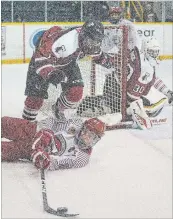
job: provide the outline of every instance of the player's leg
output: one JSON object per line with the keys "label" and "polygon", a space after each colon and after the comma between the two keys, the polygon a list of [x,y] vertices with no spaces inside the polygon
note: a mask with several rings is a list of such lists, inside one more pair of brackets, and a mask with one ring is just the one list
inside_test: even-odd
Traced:
{"label": "player's leg", "polygon": [[20,159],[30,159],[30,157],[32,149],[30,142],[29,142],[25,139],[26,140],[12,141],[9,142],[5,141],[1,141],[1,160],[4,161],[16,161]]}
{"label": "player's leg", "polygon": [[23,113],[22,117],[30,121],[34,121],[39,111],[43,104],[44,100],[48,98],[48,94],[47,92],[49,84],[49,82],[43,79],[40,75],[36,74],[35,70],[34,63],[32,60],[31,63],[30,63],[27,75],[26,85],[25,94],[27,96],[25,100],[24,106]]}
{"label": "player's leg", "polygon": [[72,62],[68,67],[63,69],[63,70],[65,73],[67,78],[67,82],[61,83],[62,88],[62,92],[57,100],[55,105],[53,107],[54,113],[55,111],[55,116],[60,120],[66,119],[65,118],[64,114],[67,112],[64,112],[68,109],[77,109],[79,102],[82,98],[83,94],[83,88],[84,86],[83,81],[80,70],[76,62]]}
{"label": "player's leg", "polygon": [[35,124],[37,123],[30,122],[30,121],[18,118],[8,117],[2,117],[1,120],[1,137],[4,138],[11,140],[20,140],[25,139],[32,140],[32,139],[35,134],[37,125]]}
{"label": "player's leg", "polygon": [[32,150],[31,146],[32,140],[36,132],[36,127],[37,127],[36,123],[30,122],[26,120],[18,118],[6,117],[2,117],[1,122],[1,130],[2,138],[5,138],[12,141],[2,141],[1,144],[1,155],[2,161],[16,161],[20,158],[24,158],[28,159],[30,158],[31,150]]}

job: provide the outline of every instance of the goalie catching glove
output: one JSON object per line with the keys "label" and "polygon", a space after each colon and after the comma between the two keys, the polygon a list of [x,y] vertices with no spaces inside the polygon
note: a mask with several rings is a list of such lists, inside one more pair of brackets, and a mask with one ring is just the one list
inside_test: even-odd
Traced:
{"label": "goalie catching glove", "polygon": [[149,129],[152,127],[152,124],[149,118],[144,109],[142,100],[140,99],[138,100],[137,100],[131,103],[129,108],[127,110],[127,114],[131,115],[134,122],[133,127],[133,128],[137,128],[142,130]]}

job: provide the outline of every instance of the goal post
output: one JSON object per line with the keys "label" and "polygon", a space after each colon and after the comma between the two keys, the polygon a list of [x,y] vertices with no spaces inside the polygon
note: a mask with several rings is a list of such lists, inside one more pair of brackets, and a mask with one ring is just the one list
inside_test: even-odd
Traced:
{"label": "goal post", "polygon": [[[126,26],[116,27],[118,26],[105,26],[105,36],[102,45],[102,50],[106,53],[111,56],[114,61],[114,65],[111,69],[107,69],[95,63],[91,58],[88,62],[81,60],[79,64],[80,68],[84,81],[84,96],[78,108],[78,115],[84,117],[98,117],[105,120],[105,122],[108,122],[108,117],[110,117],[109,121],[110,120],[117,121],[112,118],[122,118],[117,120],[126,121],[126,88],[127,76],[128,42],[128,31]],[[86,70],[90,65],[90,71]]]}

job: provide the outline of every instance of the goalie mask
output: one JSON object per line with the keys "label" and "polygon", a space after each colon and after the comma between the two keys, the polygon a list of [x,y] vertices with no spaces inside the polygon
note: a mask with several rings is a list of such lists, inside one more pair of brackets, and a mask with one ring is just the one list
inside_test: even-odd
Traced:
{"label": "goalie mask", "polygon": [[158,58],[160,50],[160,47],[158,41],[154,38],[152,38],[150,39],[145,42],[144,49],[144,53],[147,59],[151,59],[151,58],[155,60]]}
{"label": "goalie mask", "polygon": [[124,16],[124,8],[120,7],[111,7],[109,11],[109,19],[110,23],[115,24],[117,24],[121,18],[122,19]]}
{"label": "goalie mask", "polygon": [[79,36],[79,44],[81,49],[84,53],[86,55],[90,55],[92,56],[100,54],[101,50],[101,44],[104,37],[104,28],[101,22],[95,21],[87,21],[82,27]]}
{"label": "goalie mask", "polygon": [[86,120],[83,125],[77,137],[77,142],[79,146],[80,149],[88,149],[94,146],[101,138],[104,134],[105,130],[105,123],[96,118],[91,118],[93,119]]}

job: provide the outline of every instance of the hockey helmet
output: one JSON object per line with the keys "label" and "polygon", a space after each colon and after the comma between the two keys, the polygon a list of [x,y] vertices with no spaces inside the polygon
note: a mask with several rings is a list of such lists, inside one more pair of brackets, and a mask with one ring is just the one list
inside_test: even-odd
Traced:
{"label": "hockey helmet", "polygon": [[110,23],[115,24],[117,24],[120,19],[124,17],[124,8],[120,7],[111,7],[109,10],[109,19]]}
{"label": "hockey helmet", "polygon": [[144,53],[146,57],[146,58],[150,58],[150,57],[154,59],[157,59],[159,55],[160,51],[160,46],[158,42],[155,38],[154,39],[153,37],[149,39],[144,42]]}
{"label": "hockey helmet", "polygon": [[81,29],[79,36],[79,43],[81,48],[85,55],[96,55],[100,53],[101,51],[101,44],[104,37],[104,28],[101,22],[97,21],[92,21],[88,20],[90,21],[85,22]]}
{"label": "hockey helmet", "polygon": [[78,144],[81,149],[87,149],[93,147],[101,138],[104,134],[105,130],[105,123],[104,123],[100,120],[96,118],[92,118],[90,119],[85,121],[79,133],[78,138]]}

